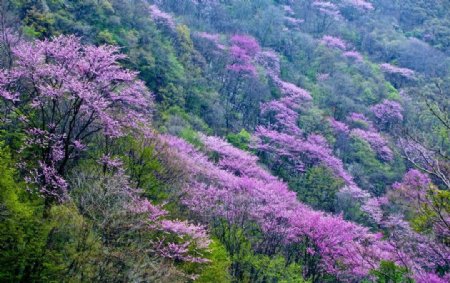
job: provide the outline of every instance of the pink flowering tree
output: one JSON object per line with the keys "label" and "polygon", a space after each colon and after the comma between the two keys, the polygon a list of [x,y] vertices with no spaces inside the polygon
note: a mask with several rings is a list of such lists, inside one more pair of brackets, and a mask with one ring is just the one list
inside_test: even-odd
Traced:
{"label": "pink flowering tree", "polygon": [[348,46],[348,43],[347,43],[343,40],[340,38],[334,36],[326,35],[324,35],[320,42],[324,45],[330,48],[334,48],[342,50],[346,50]]}
{"label": "pink flowering tree", "polygon": [[[107,170],[102,172],[98,169],[86,171],[78,170],[71,178],[72,189],[71,194],[74,201],[80,208],[80,213],[91,220],[94,227],[100,234],[103,240],[103,245],[108,248],[119,245],[128,245],[132,242],[136,245],[128,250],[134,249],[144,256],[150,255],[154,258],[163,258],[175,262],[186,262],[190,264],[203,264],[209,262],[205,257],[209,253],[208,248],[211,242],[209,235],[204,226],[197,225],[190,222],[170,218],[169,212],[159,205],[155,205],[143,196],[143,189],[135,188],[130,179],[124,172],[125,170],[117,164],[107,165]],[[110,260],[121,262],[124,258],[115,256]]]}
{"label": "pink flowering tree", "polygon": [[433,231],[434,236],[445,242],[450,238],[450,206],[449,201],[450,197],[446,191],[439,190],[431,181],[428,175],[423,173],[416,169],[410,169],[404,176],[401,182],[394,183],[393,188],[389,195],[392,202],[397,204],[404,209],[405,213],[409,219],[415,219],[416,226],[424,228],[429,231]]}
{"label": "pink flowering tree", "polygon": [[149,124],[149,112],[151,108],[151,95],[142,82],[137,79],[137,74],[122,68],[117,61],[126,57],[118,53],[118,48],[110,46],[100,46],[82,45],[79,39],[73,36],[61,36],[51,40],[21,43],[13,48],[14,62],[13,67],[0,73],[0,95],[3,105],[11,119],[26,136],[24,150],[32,155],[26,160],[30,165],[27,181],[39,186],[40,193],[50,202],[64,200],[68,186],[64,178],[67,168],[76,157],[89,146],[90,141],[98,132],[111,139],[123,136],[131,129],[146,131]]}
{"label": "pink flowering tree", "polygon": [[392,81],[396,87],[400,87],[406,83],[410,82],[416,79],[416,74],[413,70],[406,68],[399,67],[388,63],[383,63],[385,64],[380,64],[380,68],[383,73],[385,73],[386,77]]}
{"label": "pink flowering tree", "polygon": [[375,105],[370,108],[377,120],[379,125],[386,128],[390,128],[395,125],[403,121],[403,108],[400,103],[390,100],[385,99],[380,103]]}
{"label": "pink flowering tree", "polygon": [[282,92],[285,96],[278,100],[271,101],[262,105],[261,110],[262,114],[266,115],[265,126],[259,126],[256,131],[254,141],[252,146],[273,162],[274,166],[288,165],[293,174],[303,173],[308,167],[319,164],[329,168],[336,176],[342,178],[348,185],[354,185],[351,176],[344,170],[342,162],[337,158],[333,156],[332,151],[327,142],[321,135],[313,134],[306,138],[303,136],[303,132],[298,125],[299,111],[312,99],[308,92],[292,84],[281,81],[276,75],[275,71],[269,69],[269,73],[278,83]]}
{"label": "pink flowering tree", "polygon": [[[182,201],[190,211],[212,225],[228,231],[218,235],[223,241],[237,236],[232,229],[223,226],[223,220],[233,227],[239,227],[251,241],[256,252],[271,255],[280,253],[294,261],[301,263],[304,268],[303,277],[319,280],[326,274],[331,274],[343,280],[357,280],[366,277],[370,269],[375,268],[381,259],[389,259],[389,251],[377,234],[371,234],[368,229],[346,221],[341,218],[314,211],[297,201],[295,194],[289,190],[286,184],[270,174],[259,166],[255,157],[232,146],[219,138],[202,136],[203,147],[213,161],[184,142],[172,137],[164,138],[177,153],[179,160],[184,163],[190,172],[191,183],[185,189],[185,194]],[[231,242],[229,250],[232,254],[240,252],[235,242]],[[255,228],[261,233],[255,238]],[[318,137],[317,142],[322,143]]]}
{"label": "pink flowering tree", "polygon": [[373,124],[364,114],[360,113],[352,112],[354,113],[350,113],[347,117],[347,121],[350,126],[354,128],[360,128],[366,130],[371,130],[374,128]]}
{"label": "pink flowering tree", "polygon": [[312,4],[312,7],[316,9],[319,13],[323,15],[331,18],[335,20],[339,20],[341,18],[341,14],[338,6],[332,2],[326,1],[315,0]]}
{"label": "pink flowering tree", "polygon": [[227,131],[231,130],[235,131],[239,128],[247,128],[255,125],[259,111],[259,104],[262,99],[262,95],[256,90],[263,87],[257,77],[256,61],[256,57],[260,49],[258,41],[254,38],[248,35],[240,34],[235,34],[230,39],[230,46],[228,50],[228,56],[225,68],[225,72],[220,73],[219,76],[223,76],[222,79],[223,84],[220,90],[224,103],[225,126]]}
{"label": "pink flowering tree", "polygon": [[[280,73],[281,71],[279,55],[273,51],[264,51],[259,53],[257,57],[257,61],[265,70],[268,76],[273,82],[275,85],[285,97],[278,102],[282,104],[286,107],[293,109],[299,109],[300,105],[307,102],[313,100],[309,92],[293,83],[285,81],[280,78]],[[262,112],[266,108],[270,108],[272,101],[262,107]],[[297,115],[292,113],[290,114]]]}
{"label": "pink flowering tree", "polygon": [[446,160],[442,158],[441,152],[431,149],[425,146],[426,143],[414,138],[411,137],[407,138],[400,138],[398,141],[398,145],[406,159],[417,168],[423,172],[425,172],[431,176],[439,179],[442,184],[446,189],[450,189],[450,181],[449,174],[450,170],[448,164]]}
{"label": "pink flowering tree", "polygon": [[399,67],[386,63],[380,65],[381,70],[386,73],[391,74],[397,74],[400,76],[411,79],[414,78],[415,73],[414,71],[407,68],[403,68]]}
{"label": "pink flowering tree", "polygon": [[396,193],[397,194],[402,196],[398,199],[409,203],[417,208],[426,200],[427,191],[431,188],[431,182],[430,178],[426,175],[415,169],[410,169],[404,176],[402,182],[398,182],[393,185],[393,188]]}
{"label": "pink flowering tree", "polygon": [[[381,226],[385,229],[387,236],[386,240],[391,247],[393,254],[393,261],[400,266],[405,267],[411,275],[417,278],[425,277],[434,278],[439,281],[434,282],[447,282],[439,276],[438,277],[436,270],[444,268],[450,264],[450,249],[439,241],[436,241],[432,238],[418,233],[411,228],[408,222],[404,221],[400,215],[392,215],[381,221]],[[432,282],[430,281],[418,281],[421,282]]]}
{"label": "pink flowering tree", "polygon": [[355,8],[356,9],[362,11],[370,11],[374,9],[373,5],[371,2],[364,0],[344,0],[343,3],[344,5]]}
{"label": "pink flowering tree", "polygon": [[234,72],[252,75],[252,76],[256,76],[256,69],[253,60],[260,49],[259,43],[252,37],[245,35],[238,34],[231,37],[231,45],[230,50],[231,62],[226,68]]}
{"label": "pink flowering tree", "polygon": [[[434,273],[434,268],[445,265],[448,260],[448,248],[430,239],[413,231],[401,221],[390,221],[396,218],[389,217],[383,209],[388,203],[386,198],[372,198],[365,192],[348,187],[350,193],[367,200],[363,209],[373,215],[373,219],[387,232],[386,236],[370,233],[369,229],[344,220],[339,216],[333,216],[316,211],[298,202],[295,194],[289,190],[286,184],[266,171],[257,164],[258,159],[249,153],[235,148],[220,138],[200,136],[206,155],[180,139],[169,136],[162,137],[174,152],[174,156],[188,168],[190,180],[184,190],[182,201],[190,212],[214,227],[227,230],[216,235],[224,241],[230,241],[238,236],[235,230],[223,225],[224,221],[232,227],[237,227],[251,240],[252,246],[256,252],[271,255],[279,253],[292,260],[302,264],[304,277],[320,281],[325,274],[330,274],[343,281],[359,281],[367,277],[370,271],[379,267],[380,261],[391,261],[402,267],[406,267],[410,276],[428,276],[442,278]],[[229,250],[232,254],[240,252],[234,241],[230,242]],[[318,137],[310,140],[315,144],[322,144],[323,140]],[[255,229],[260,232],[255,237]]]}
{"label": "pink flowering tree", "polygon": [[362,55],[357,51],[355,50],[351,50],[353,51],[347,51],[343,53],[343,56],[350,59],[355,61],[358,62],[362,62],[364,60]]}
{"label": "pink flowering tree", "polygon": [[337,133],[344,134],[349,134],[351,137],[360,139],[368,143],[372,150],[378,154],[379,158],[386,161],[390,161],[393,159],[394,155],[392,150],[389,146],[387,139],[378,132],[371,121],[364,115],[360,113],[351,113],[347,118],[347,122],[348,126],[339,121],[331,120],[331,125]]}
{"label": "pink flowering tree", "polygon": [[381,159],[388,161],[392,160],[393,156],[393,153],[389,146],[387,141],[375,128],[372,122],[364,115],[360,113],[351,113],[347,118],[347,120],[352,127],[353,128],[350,132],[350,136],[358,138],[368,143],[372,149],[376,152]]}
{"label": "pink flowering tree", "polygon": [[148,9],[152,20],[165,26],[172,30],[175,30],[176,26],[173,16],[163,11],[156,5],[149,5]]}
{"label": "pink flowering tree", "polygon": [[336,134],[347,134],[351,131],[350,130],[349,126],[344,123],[345,122],[338,121],[331,117],[330,118],[329,116],[328,121],[333,130]]}

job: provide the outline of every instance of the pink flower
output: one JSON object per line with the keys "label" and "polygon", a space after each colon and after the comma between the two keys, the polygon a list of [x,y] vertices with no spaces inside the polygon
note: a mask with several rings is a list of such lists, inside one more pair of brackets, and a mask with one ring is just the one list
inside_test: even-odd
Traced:
{"label": "pink flower", "polygon": [[175,29],[176,24],[173,18],[170,14],[164,12],[156,5],[150,5],[149,8],[150,14],[152,18],[155,22],[159,22],[167,26],[172,29]]}
{"label": "pink flower", "polygon": [[370,108],[372,112],[381,124],[390,124],[397,123],[403,121],[403,117],[402,113],[403,111],[403,107],[398,102],[385,99],[380,103],[375,105]]}
{"label": "pink flower", "polygon": [[386,63],[380,65],[381,70],[386,73],[391,74],[397,74],[401,76],[409,79],[413,79],[415,77],[415,73],[414,71],[407,68],[402,68]]}
{"label": "pink flower", "polygon": [[362,62],[363,60],[363,59],[362,55],[358,52],[353,50],[354,51],[347,51],[343,53],[343,56],[354,60],[358,62]]}
{"label": "pink flower", "polygon": [[321,43],[328,47],[333,48],[344,50],[347,48],[348,44],[340,38],[328,35],[326,35],[321,39]]}

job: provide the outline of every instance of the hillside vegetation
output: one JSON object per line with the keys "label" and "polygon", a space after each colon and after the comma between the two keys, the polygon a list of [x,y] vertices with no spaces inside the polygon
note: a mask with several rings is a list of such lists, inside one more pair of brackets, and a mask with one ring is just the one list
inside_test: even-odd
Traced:
{"label": "hillside vegetation", "polygon": [[389,282],[450,283],[450,2],[435,0],[76,0],[0,0],[0,282]]}

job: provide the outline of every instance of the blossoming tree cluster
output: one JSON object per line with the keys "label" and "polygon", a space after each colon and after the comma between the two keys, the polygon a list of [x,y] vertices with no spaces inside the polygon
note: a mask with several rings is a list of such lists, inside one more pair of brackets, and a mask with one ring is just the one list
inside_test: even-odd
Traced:
{"label": "blossoming tree cluster", "polygon": [[[221,219],[234,226],[243,229],[257,251],[266,254],[280,253],[302,264],[304,276],[317,280],[326,274],[332,274],[344,281],[360,280],[368,276],[370,270],[376,269],[380,261],[389,260],[406,267],[421,282],[427,278],[436,278],[437,282],[445,282],[431,271],[435,266],[446,264],[447,249],[441,245],[439,252],[432,250],[436,243],[410,230],[409,226],[390,225],[395,217],[389,217],[379,208],[386,204],[386,200],[371,199],[368,210],[376,211],[380,225],[389,229],[391,237],[384,241],[381,234],[373,234],[367,228],[345,221],[339,216],[333,216],[313,210],[297,201],[295,194],[288,189],[287,185],[260,167],[256,157],[236,148],[219,138],[215,137],[200,136],[204,149],[212,159],[180,139],[166,135],[163,139],[176,152],[176,156],[190,169],[190,184],[186,186],[183,201],[187,209],[211,225],[222,225]],[[423,243],[423,248],[419,253],[410,246],[412,242],[399,235],[400,232]],[[257,224],[256,228],[263,236],[257,236],[253,223]]]}
{"label": "blossoming tree cluster", "polygon": [[116,47],[82,45],[79,39],[73,36],[61,36],[52,40],[36,41],[32,43],[25,42],[13,47],[15,61],[13,67],[3,71],[0,76],[0,93],[4,110],[10,118],[16,122],[26,137],[25,150],[30,151],[29,161],[36,161],[34,166],[30,167],[27,181],[38,185],[42,194],[52,202],[65,198],[68,185],[64,178],[67,168],[86,148],[97,133],[102,133],[106,137],[113,139],[122,136],[130,129],[136,129],[146,131],[149,124],[152,96],[141,81],[137,79],[136,74],[119,66],[118,61],[125,58]]}
{"label": "blossoming tree cluster", "polygon": [[[168,219],[168,212],[161,207],[154,205],[144,197],[141,189],[134,186],[126,174],[122,161],[109,155],[106,149],[101,146],[103,142],[110,145],[112,141],[128,135],[139,134],[147,138],[151,137],[150,117],[152,106],[152,96],[142,81],[137,79],[137,74],[121,67],[119,61],[125,58],[116,47],[83,45],[76,36],[60,36],[50,40],[22,42],[12,47],[14,58],[11,68],[2,70],[0,76],[0,88],[1,110],[5,118],[1,127],[10,127],[14,125],[14,130],[24,137],[24,145],[20,150],[22,169],[29,186],[36,189],[45,200],[47,215],[53,205],[69,201],[69,190],[77,190],[89,183],[88,194],[75,194],[82,212],[91,219],[100,220],[101,225],[110,225],[115,221],[111,218],[126,214],[128,229],[158,235],[158,241],[150,241],[147,245],[161,257],[177,261],[196,263],[205,263],[209,261],[204,256],[210,243],[209,237],[203,226],[198,226],[186,221]],[[68,169],[73,168],[84,153],[94,148],[104,153],[98,161],[103,168],[103,173],[94,171],[95,176],[79,181],[82,175],[69,186]],[[101,230],[108,228],[102,226]]]}

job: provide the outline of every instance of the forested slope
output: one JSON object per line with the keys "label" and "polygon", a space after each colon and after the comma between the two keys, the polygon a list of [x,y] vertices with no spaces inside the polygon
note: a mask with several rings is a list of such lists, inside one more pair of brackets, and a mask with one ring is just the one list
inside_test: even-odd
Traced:
{"label": "forested slope", "polygon": [[449,162],[450,8],[449,1],[321,0],[178,0],[95,0],[75,1],[53,0],[5,0],[1,2],[0,80],[0,282],[437,282],[450,282],[450,166]]}

